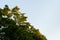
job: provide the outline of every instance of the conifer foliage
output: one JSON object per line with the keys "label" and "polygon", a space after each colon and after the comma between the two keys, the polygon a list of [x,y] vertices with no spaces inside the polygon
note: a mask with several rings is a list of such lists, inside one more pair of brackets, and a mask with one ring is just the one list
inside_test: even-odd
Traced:
{"label": "conifer foliage", "polygon": [[18,10],[21,9],[17,7],[19,6],[17,6],[12,9],[9,8],[8,5],[4,5],[6,6],[2,9],[1,7],[0,10],[0,40],[47,40],[45,36],[44,35],[40,33],[38,29],[34,28],[34,26],[33,26],[28,22],[27,21],[27,16],[26,18],[25,13],[22,13]]}

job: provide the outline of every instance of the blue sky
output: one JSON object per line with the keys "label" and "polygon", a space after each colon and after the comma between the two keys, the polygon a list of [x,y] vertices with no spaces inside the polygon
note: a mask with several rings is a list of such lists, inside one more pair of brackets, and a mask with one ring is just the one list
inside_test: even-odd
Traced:
{"label": "blue sky", "polygon": [[60,28],[60,0],[0,0],[0,8],[3,8],[5,4],[9,5],[10,8],[12,8],[16,6],[16,5],[19,6],[19,7],[21,11],[21,12],[25,12],[26,14],[27,17],[28,15],[28,21],[37,28],[40,29],[41,32],[46,36],[48,40],[60,40],[60,30],[59,32]]}

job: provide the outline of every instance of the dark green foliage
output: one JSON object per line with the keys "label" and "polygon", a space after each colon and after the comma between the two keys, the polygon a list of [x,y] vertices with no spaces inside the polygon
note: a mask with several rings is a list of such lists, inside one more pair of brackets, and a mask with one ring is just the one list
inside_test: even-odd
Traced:
{"label": "dark green foliage", "polygon": [[6,4],[5,6],[2,10],[0,7],[0,40],[47,40],[45,36],[39,32],[39,30],[34,28],[34,26],[33,26],[28,22],[27,22],[26,18],[27,18],[24,14],[24,13],[19,12],[19,8],[17,6],[12,9],[13,10],[9,9],[9,8]]}

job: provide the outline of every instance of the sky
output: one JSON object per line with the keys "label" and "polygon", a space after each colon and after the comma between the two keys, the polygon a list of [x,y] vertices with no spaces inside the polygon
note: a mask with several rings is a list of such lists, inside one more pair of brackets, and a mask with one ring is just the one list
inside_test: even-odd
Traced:
{"label": "sky", "polygon": [[46,36],[48,40],[60,40],[60,0],[0,0],[0,8],[3,8],[5,4],[9,5],[10,8],[12,8],[16,6],[18,6],[20,9],[20,11],[26,13],[25,15],[29,18],[27,19],[33,26],[34,24],[34,27],[40,30],[40,32]]}

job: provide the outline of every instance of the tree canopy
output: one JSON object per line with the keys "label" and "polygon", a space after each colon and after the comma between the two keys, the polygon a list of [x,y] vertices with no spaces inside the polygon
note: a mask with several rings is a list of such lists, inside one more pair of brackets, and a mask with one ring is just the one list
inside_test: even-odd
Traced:
{"label": "tree canopy", "polygon": [[6,6],[2,9],[1,7],[0,10],[0,40],[48,40],[46,38],[43,34],[38,31],[40,30],[33,27],[35,26],[33,26],[28,22],[27,21],[27,16],[26,18],[25,13],[22,13],[18,10],[21,9],[17,7],[19,6],[17,6],[11,9],[7,6],[9,5],[4,5]]}

